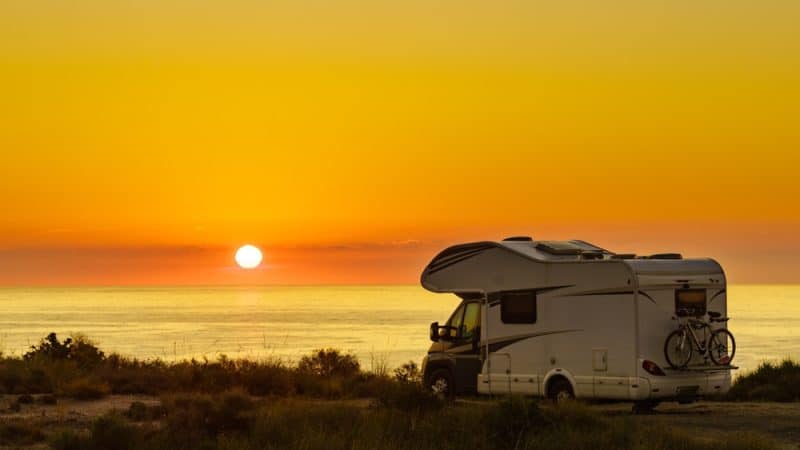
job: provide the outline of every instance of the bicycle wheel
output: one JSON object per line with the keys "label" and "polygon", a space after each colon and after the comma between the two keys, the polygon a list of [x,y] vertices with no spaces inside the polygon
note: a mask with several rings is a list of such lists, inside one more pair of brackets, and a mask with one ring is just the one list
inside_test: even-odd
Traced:
{"label": "bicycle wheel", "polygon": [[677,369],[685,367],[691,359],[693,350],[690,340],[685,331],[680,329],[672,332],[666,339],[664,349],[664,353],[667,361],[670,366]]}
{"label": "bicycle wheel", "polygon": [[720,329],[713,332],[709,341],[709,356],[713,363],[717,365],[730,365],[734,357],[736,348],[735,344],[735,340],[732,334],[726,329]]}

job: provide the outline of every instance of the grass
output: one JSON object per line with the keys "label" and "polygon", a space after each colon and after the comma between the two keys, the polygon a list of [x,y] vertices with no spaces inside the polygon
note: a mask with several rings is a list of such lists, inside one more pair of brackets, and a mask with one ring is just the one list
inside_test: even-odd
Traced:
{"label": "grass", "polygon": [[[577,403],[556,407],[522,398],[448,405],[421,387],[419,367],[411,361],[391,372],[384,364],[371,364],[378,373],[364,371],[355,356],[332,349],[317,350],[293,366],[274,361],[232,360],[222,357],[215,361],[195,360],[170,363],[159,361],[141,361],[103,353],[83,336],[60,342],[55,335],[50,335],[21,358],[0,357],[0,393],[17,395],[16,408],[29,402],[56,403],[58,395],[87,400],[111,394],[147,394],[161,397],[160,406],[134,402],[124,413],[101,416],[88,428],[46,429],[34,422],[0,423],[0,445],[28,445],[47,441],[52,448],[61,450],[104,449],[341,449],[552,449],[561,448],[584,449],[650,449],[775,448],[774,443],[758,435],[730,433],[710,442],[684,431],[656,426],[629,416],[604,416]],[[728,398],[734,400],[800,401],[800,366],[790,360],[777,364],[763,363],[758,369],[737,379]],[[369,398],[368,406],[323,400]]]}
{"label": "grass", "polygon": [[727,399],[741,401],[759,401],[792,402],[800,401],[800,364],[790,359],[786,359],[778,363],[766,362],[761,363],[758,368],[751,372],[738,377],[727,395]]}
{"label": "grass", "polygon": [[713,441],[704,441],[688,433],[645,424],[630,417],[604,417],[578,403],[556,407],[518,398],[467,405],[447,405],[435,410],[405,410],[382,406],[365,409],[336,402],[311,402],[287,399],[275,401],[254,401],[240,391],[210,395],[180,395],[164,400],[165,418],[160,426],[135,424],[118,415],[108,415],[97,419],[88,432],[62,431],[51,437],[50,444],[55,450],[106,449],[282,449],[291,448],[313,450],[349,449],[444,450],[455,449],[675,449],[698,450],[722,448],[736,449],[773,449],[775,444],[756,435],[731,433]]}
{"label": "grass", "polygon": [[175,392],[218,393],[238,388],[254,396],[302,396],[332,399],[355,397],[374,397],[393,382],[385,366],[379,366],[380,373],[363,371],[354,355],[331,349],[318,350],[302,358],[296,366],[289,366],[277,360],[258,361],[232,360],[222,356],[215,361],[195,360],[167,363],[159,360],[143,361],[127,358],[114,354],[106,355],[84,337],[80,336],[61,341],[55,334],[50,334],[22,357],[0,357],[0,394],[51,394],[85,400],[97,399],[110,394],[139,394],[156,395]]}

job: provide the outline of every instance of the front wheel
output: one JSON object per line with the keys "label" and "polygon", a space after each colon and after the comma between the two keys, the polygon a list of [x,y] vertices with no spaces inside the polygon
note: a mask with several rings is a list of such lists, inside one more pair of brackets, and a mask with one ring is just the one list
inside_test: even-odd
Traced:
{"label": "front wheel", "polygon": [[451,400],[455,398],[455,389],[453,377],[450,371],[444,368],[440,368],[433,371],[428,379],[427,386],[434,395],[444,400]]}
{"label": "front wheel", "polygon": [[730,365],[735,354],[736,347],[733,335],[726,329],[720,329],[713,332],[709,341],[709,356],[713,363],[717,365]]}
{"label": "front wheel", "polygon": [[684,330],[675,330],[667,337],[664,348],[665,357],[669,365],[675,369],[679,369],[685,367],[691,359],[693,350],[689,338]]}

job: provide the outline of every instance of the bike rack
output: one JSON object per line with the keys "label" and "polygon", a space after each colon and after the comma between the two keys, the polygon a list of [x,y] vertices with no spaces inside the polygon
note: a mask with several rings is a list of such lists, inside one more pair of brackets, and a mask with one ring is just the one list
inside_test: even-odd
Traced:
{"label": "bike rack", "polygon": [[740,368],[738,366],[728,365],[716,365],[712,366],[708,365],[692,365],[676,369],[671,367],[670,370],[681,372],[709,372],[729,370],[736,370]]}

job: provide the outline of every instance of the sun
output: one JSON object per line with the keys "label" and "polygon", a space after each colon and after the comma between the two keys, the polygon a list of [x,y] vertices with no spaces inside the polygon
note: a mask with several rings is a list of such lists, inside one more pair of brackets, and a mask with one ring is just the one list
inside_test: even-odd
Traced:
{"label": "sun", "polygon": [[244,269],[255,269],[260,265],[263,259],[262,251],[253,245],[245,245],[237,250],[235,257],[237,264]]}

